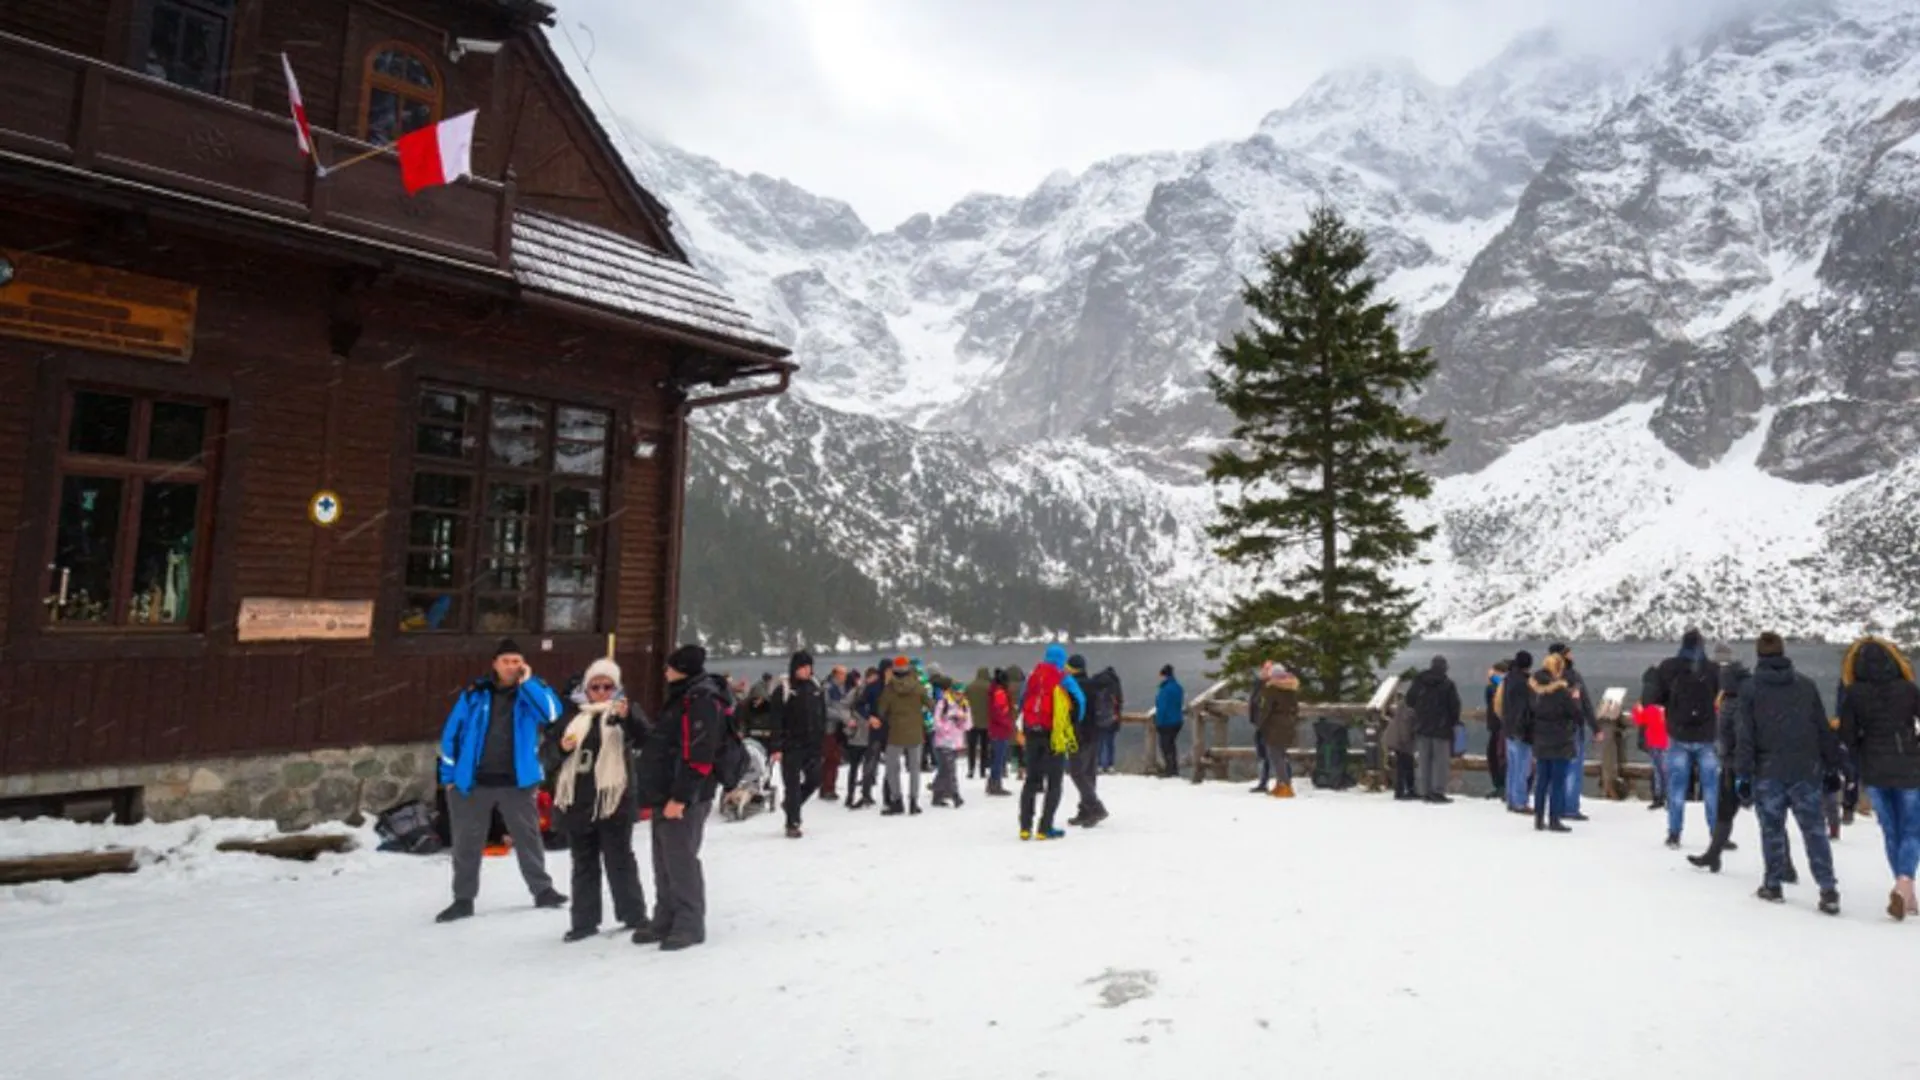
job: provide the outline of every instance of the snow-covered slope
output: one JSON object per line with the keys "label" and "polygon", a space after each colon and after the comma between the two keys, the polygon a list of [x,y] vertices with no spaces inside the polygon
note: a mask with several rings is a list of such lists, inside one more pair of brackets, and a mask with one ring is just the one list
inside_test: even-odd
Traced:
{"label": "snow-covered slope", "polygon": [[1189,151],[1128,155],[1049,178],[1023,197],[979,195],[875,233],[844,203],[634,137],[634,165],[669,205],[696,256],[793,345],[804,367],[795,401],[704,422],[702,478],[718,486],[693,498],[695,535],[799,559],[840,586],[771,612],[763,592],[722,598],[713,582],[688,581],[689,613],[723,638],[1015,634],[1068,626],[1142,635],[1194,632],[1235,582],[1206,558],[1203,453],[1224,426],[1202,383],[1214,343],[1239,323],[1239,279],[1324,200],[1364,229],[1408,330],[1435,348],[1442,370],[1420,407],[1451,422],[1433,565],[1421,572],[1431,630],[1450,633],[1668,634],[1693,621],[1821,635],[1913,619],[1912,537],[1920,527],[1920,65],[1920,7],[1897,0],[1816,0],[1770,7],[1644,65],[1599,61],[1532,34],[1454,87],[1434,87],[1409,66],[1382,62],[1329,74],[1246,139]]}

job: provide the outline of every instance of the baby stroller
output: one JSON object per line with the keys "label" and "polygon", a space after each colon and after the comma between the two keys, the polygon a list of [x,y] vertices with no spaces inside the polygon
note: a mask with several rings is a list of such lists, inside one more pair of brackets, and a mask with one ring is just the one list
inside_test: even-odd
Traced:
{"label": "baby stroller", "polygon": [[751,737],[741,740],[747,755],[747,764],[738,784],[720,795],[720,811],[724,821],[743,821],[764,810],[770,810],[776,805],[777,797],[767,749],[761,741]]}

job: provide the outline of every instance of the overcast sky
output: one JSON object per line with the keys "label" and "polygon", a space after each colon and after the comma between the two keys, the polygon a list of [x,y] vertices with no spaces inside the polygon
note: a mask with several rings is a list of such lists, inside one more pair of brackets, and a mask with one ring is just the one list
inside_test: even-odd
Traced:
{"label": "overcast sky", "polygon": [[1452,83],[1528,29],[1557,24],[1569,41],[1604,50],[1645,49],[1739,0],[698,0],[556,0],[564,23],[614,108],[630,121],[741,172],[764,172],[851,203],[871,227],[884,230],[917,211],[940,211],[971,191],[1025,194],[1056,168],[1079,169],[1116,153],[1185,148],[1251,133],[1266,112],[1284,106],[1325,70],[1372,57],[1405,56],[1436,82]]}

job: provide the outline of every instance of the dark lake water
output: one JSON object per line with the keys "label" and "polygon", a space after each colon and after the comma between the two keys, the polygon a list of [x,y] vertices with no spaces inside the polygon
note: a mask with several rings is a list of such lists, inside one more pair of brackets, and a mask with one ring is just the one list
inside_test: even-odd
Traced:
{"label": "dark lake water", "polygon": [[[1069,644],[1069,651],[1083,653],[1092,672],[1111,665],[1121,678],[1130,710],[1149,709],[1162,665],[1173,664],[1190,700],[1215,682],[1205,674],[1215,666],[1205,658],[1206,643],[1197,641]],[[1397,657],[1391,671],[1426,667],[1435,654],[1447,657],[1467,710],[1482,709],[1485,676],[1489,665],[1526,647],[1540,662],[1550,642],[1419,641]],[[1596,698],[1611,687],[1625,687],[1629,703],[1639,698],[1642,671],[1677,652],[1678,642],[1573,642],[1574,661]],[[1028,671],[1041,660],[1045,645],[992,645],[925,648],[906,651],[965,682],[979,669],[1017,665]],[[1830,710],[1845,645],[1790,643],[1787,652],[1798,670],[1813,678]],[[715,662],[713,669],[753,680],[763,673],[784,674],[785,661],[774,657]],[[815,666],[822,672],[836,663],[866,668],[898,653],[817,653]],[[1144,754],[1143,733],[1130,730],[1117,748],[1123,769]],[[1252,743],[1251,727],[1242,721],[1232,724],[1228,741],[1242,746]],[[1486,736],[1483,724],[1469,724],[1470,751],[1484,753]],[[1734,643],[1736,658],[1750,666],[1756,661],[1752,642]],[[1310,738],[1303,724],[1302,741]]]}

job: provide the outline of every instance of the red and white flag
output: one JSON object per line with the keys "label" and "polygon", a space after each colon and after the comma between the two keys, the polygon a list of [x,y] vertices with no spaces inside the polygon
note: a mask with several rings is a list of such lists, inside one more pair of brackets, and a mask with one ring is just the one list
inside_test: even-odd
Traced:
{"label": "red and white flag", "polygon": [[403,185],[410,195],[432,186],[444,185],[471,174],[471,156],[477,110],[470,111],[403,135],[395,144],[400,163]]}
{"label": "red and white flag", "polygon": [[295,75],[287,56],[283,51],[281,55],[286,82],[291,112],[295,124],[299,148],[302,155],[314,159],[316,169],[324,174],[324,167],[319,164],[314,152],[314,145],[309,124]]}

